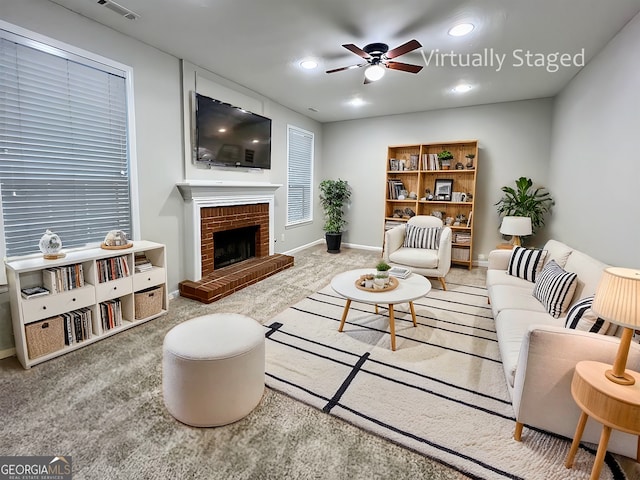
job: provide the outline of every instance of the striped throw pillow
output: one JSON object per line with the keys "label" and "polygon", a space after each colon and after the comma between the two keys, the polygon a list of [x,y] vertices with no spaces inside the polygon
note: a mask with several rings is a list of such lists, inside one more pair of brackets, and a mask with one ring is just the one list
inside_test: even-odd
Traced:
{"label": "striped throw pillow", "polygon": [[509,275],[515,276],[532,282],[535,282],[538,275],[542,269],[547,252],[546,250],[536,249],[529,249],[517,246],[513,248],[511,257],[507,271]]}
{"label": "striped throw pillow", "polygon": [[594,299],[594,295],[584,298],[575,303],[569,310],[567,316],[565,324],[566,328],[601,334],[606,334],[611,326],[610,322],[598,317],[591,308]]}
{"label": "striped throw pillow", "polygon": [[533,292],[533,296],[537,299],[544,305],[547,312],[555,318],[559,318],[568,308],[577,285],[577,274],[565,271],[553,259],[545,265],[537,278]]}
{"label": "striped throw pillow", "polygon": [[414,248],[437,249],[439,248],[440,237],[442,228],[438,227],[421,227],[410,224],[406,225],[405,237],[403,247]]}

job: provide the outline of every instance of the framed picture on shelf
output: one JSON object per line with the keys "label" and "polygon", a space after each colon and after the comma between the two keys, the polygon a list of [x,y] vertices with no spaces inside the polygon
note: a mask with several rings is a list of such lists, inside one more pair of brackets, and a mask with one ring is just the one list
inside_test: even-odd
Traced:
{"label": "framed picture on shelf", "polygon": [[389,166],[390,171],[398,171],[399,169],[399,163],[397,159],[391,158],[389,161],[390,165]]}
{"label": "framed picture on shelf", "polygon": [[434,187],[434,199],[440,201],[451,201],[452,190],[453,184],[453,179],[436,179]]}

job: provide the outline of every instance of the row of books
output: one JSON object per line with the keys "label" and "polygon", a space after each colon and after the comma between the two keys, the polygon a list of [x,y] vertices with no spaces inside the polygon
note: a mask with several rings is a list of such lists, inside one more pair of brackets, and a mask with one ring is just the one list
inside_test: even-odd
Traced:
{"label": "row of books", "polygon": [[388,179],[388,189],[389,199],[397,199],[401,191],[406,190],[402,181],[397,179]]}
{"label": "row of books", "polygon": [[135,254],[134,261],[134,270],[136,273],[143,272],[150,270],[154,267],[153,266],[146,256],[144,252],[140,252]]}
{"label": "row of books", "polygon": [[82,264],[75,264],[71,265],[57,267],[53,267],[42,270],[43,284],[44,289],[45,289],[52,293],[58,293],[76,288],[79,288],[85,285],[83,268]]}
{"label": "row of books", "polygon": [[65,344],[69,346],[82,341],[90,339],[92,334],[92,321],[91,310],[87,308],[80,309],[65,313],[60,315],[63,319],[65,335]]}
{"label": "row of books", "polygon": [[100,310],[102,330],[106,331],[122,325],[122,315],[121,300],[119,299],[108,300],[99,304]]}
{"label": "row of books", "polygon": [[98,273],[98,281],[101,283],[129,276],[129,268],[126,256],[117,256],[96,261]]}

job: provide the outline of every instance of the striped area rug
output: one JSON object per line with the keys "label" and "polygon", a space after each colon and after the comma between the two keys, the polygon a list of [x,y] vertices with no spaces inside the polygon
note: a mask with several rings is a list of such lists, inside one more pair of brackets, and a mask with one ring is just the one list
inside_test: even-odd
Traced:
{"label": "striped area rug", "polygon": [[[514,416],[503,372],[491,313],[484,287],[448,284],[449,291],[441,291],[434,282],[432,292],[414,302],[419,326],[413,328],[408,304],[395,305],[397,350],[391,352],[388,328],[388,311],[382,307],[376,315],[373,306],[353,301],[343,333],[337,331],[345,301],[328,286],[281,313],[267,323],[266,376],[268,386],[451,467],[474,479],[518,479],[563,480],[588,478],[594,459],[594,449],[580,448],[572,470],[564,468],[564,460],[570,446],[570,440],[528,429],[522,443],[513,440]],[[614,458],[608,455],[601,479],[625,479]]]}

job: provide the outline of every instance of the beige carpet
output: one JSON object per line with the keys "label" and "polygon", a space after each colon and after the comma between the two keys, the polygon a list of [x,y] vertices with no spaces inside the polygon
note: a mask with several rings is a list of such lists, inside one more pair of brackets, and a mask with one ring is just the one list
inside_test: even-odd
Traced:
{"label": "beige carpet", "polygon": [[[328,413],[424,454],[475,478],[494,479],[567,480],[585,478],[590,472],[595,453],[593,449],[580,448],[573,470],[567,470],[563,463],[571,441],[533,430],[524,443],[515,442],[512,438],[514,423],[513,411],[505,382],[491,313],[485,288],[450,283],[446,293],[435,286],[433,290],[425,297],[414,302],[418,323],[417,329],[412,323],[408,304],[395,305],[396,319],[397,351],[391,351],[388,330],[388,313],[385,308],[375,315],[373,306],[352,301],[346,326],[342,333],[336,331],[346,302],[328,286],[278,315],[268,324],[267,359],[267,384]],[[612,456],[608,456],[601,479],[625,478]]]}
{"label": "beige carpet", "polygon": [[[322,288],[338,272],[376,264],[379,253],[345,248],[340,255],[327,254],[323,245],[295,253],[295,266],[210,305],[180,298],[171,301],[167,315],[28,370],[23,370],[14,356],[0,361],[0,453],[4,455],[72,455],[75,479],[105,480],[156,479],[350,479],[416,479],[457,480],[471,478],[424,456],[268,388],[259,407],[239,422],[221,428],[195,429],[176,422],[164,409],[161,392],[161,347],[164,336],[171,327],[189,318],[202,314],[227,311],[247,314],[266,324],[279,313]],[[450,282],[484,285],[484,269],[453,268],[447,277]],[[636,464],[629,461],[628,470],[637,473]]]}

